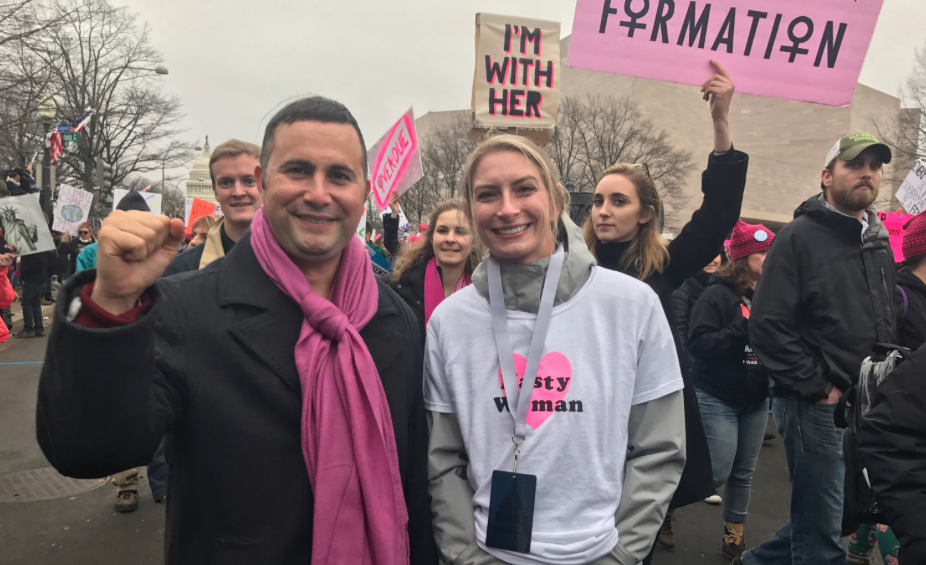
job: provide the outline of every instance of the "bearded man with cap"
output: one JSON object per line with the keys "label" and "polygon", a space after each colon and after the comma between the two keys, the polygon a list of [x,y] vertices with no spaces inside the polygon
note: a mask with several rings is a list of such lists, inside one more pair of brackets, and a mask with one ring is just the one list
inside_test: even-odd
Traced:
{"label": "bearded man with cap", "polygon": [[791,520],[779,529],[774,538],[734,559],[733,564],[764,565],[787,563],[795,565],[846,564],[846,550],[841,540],[845,470],[842,446],[842,430],[835,426],[833,416],[837,401],[858,377],[861,361],[871,354],[875,342],[892,342],[894,331],[894,259],[887,232],[872,205],[879,194],[883,165],[891,162],[891,149],[868,134],[859,134],[841,138],[827,154],[822,172],[822,193],[813,196],[796,209],[793,220],[779,232],[768,253],[754,299],[749,326],[749,342],[774,382],[773,412],[784,441],[792,481]]}

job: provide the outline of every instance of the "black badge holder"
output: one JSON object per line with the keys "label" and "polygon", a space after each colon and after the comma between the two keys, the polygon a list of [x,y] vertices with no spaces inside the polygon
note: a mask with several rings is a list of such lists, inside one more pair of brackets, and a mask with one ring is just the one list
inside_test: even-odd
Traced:
{"label": "black badge holder", "polygon": [[488,521],[485,545],[490,547],[522,553],[529,553],[530,549],[537,482],[537,476],[517,473],[518,457],[527,432],[526,418],[530,407],[534,384],[549,327],[555,295],[564,258],[564,252],[561,245],[551,257],[546,279],[543,286],[540,304],[524,374],[524,380],[528,385],[528,391],[521,390],[518,385],[509,333],[499,264],[489,257],[487,264],[490,298],[497,349],[508,403],[515,422],[515,428],[511,440],[515,443],[513,472],[497,470],[493,472]]}

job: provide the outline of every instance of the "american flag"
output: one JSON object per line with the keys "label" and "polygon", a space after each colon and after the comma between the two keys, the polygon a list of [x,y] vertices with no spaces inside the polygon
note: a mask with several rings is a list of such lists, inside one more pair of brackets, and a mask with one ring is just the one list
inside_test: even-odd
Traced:
{"label": "american flag", "polygon": [[70,124],[70,132],[74,133],[78,133],[82,131],[90,121],[93,111],[92,109],[86,112],[79,117]]}
{"label": "american flag", "polygon": [[[50,159],[51,163],[55,163],[61,155],[63,151],[63,132],[57,129],[47,135],[46,144],[50,152]],[[74,133],[78,133],[82,131],[90,121],[93,112],[92,108],[80,116],[68,125],[68,131]]]}
{"label": "american flag", "polygon": [[63,149],[63,137],[62,132],[54,131],[46,135],[46,147],[49,148],[50,158],[51,164],[55,163],[62,153]]}

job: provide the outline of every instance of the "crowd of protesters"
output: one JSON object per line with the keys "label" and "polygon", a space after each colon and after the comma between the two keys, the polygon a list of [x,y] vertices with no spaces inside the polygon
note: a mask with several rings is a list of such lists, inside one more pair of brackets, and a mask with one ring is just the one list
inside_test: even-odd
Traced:
{"label": "crowd of protesters", "polygon": [[[208,165],[223,219],[201,218],[192,224],[151,214],[140,195],[129,193],[97,232],[83,223],[76,237],[56,233],[56,252],[22,257],[24,331],[43,335],[41,302],[51,271],[64,283],[59,292],[39,388],[37,430],[40,447],[55,468],[72,478],[114,475],[119,512],[137,509],[139,468],[147,465],[154,500],[168,503],[165,561],[172,564],[214,563],[619,564],[652,563],[656,547],[674,549],[673,511],[704,500],[723,503],[723,521],[717,525],[718,554],[737,565],[869,563],[876,544],[885,564],[926,564],[926,271],[926,214],[913,217],[903,239],[905,262],[899,272],[884,226],[873,208],[892,151],[867,134],[839,139],[824,160],[820,191],[797,208],[794,220],[778,231],[739,220],[750,157],[734,147],[728,119],[735,88],[729,74],[714,61],[715,74],[701,87],[715,133],[702,177],[703,202],[677,236],[668,241],[661,235],[659,187],[646,164],[616,163],[598,176],[590,213],[580,227],[569,218],[570,203],[549,157],[526,138],[501,133],[479,144],[462,169],[462,197],[435,205],[417,237],[400,238],[398,202],[389,202],[380,239],[355,237],[370,187],[365,139],[351,112],[340,103],[316,96],[289,103],[269,121],[261,146],[232,139],[216,148]],[[771,411],[784,444],[792,486],[790,518],[769,541],[745,537],[751,486]],[[859,373],[879,359],[886,343],[903,359],[873,392],[869,409],[850,435],[837,425],[859,396]],[[849,478],[856,470],[856,451],[877,506],[876,520],[859,520]],[[5,268],[0,270],[0,308],[8,306],[14,294]],[[375,276],[369,252],[387,257],[392,272]],[[6,186],[20,190],[31,178],[23,169]],[[0,268],[15,259],[0,254]]]}

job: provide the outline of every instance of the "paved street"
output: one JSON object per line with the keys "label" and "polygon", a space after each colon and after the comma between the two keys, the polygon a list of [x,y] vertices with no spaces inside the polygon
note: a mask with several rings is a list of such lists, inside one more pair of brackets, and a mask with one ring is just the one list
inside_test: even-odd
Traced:
{"label": "paved street", "polygon": [[[161,564],[163,559],[164,506],[153,502],[144,479],[139,511],[125,515],[114,512],[115,490],[108,481],[88,492],[50,500],[30,502],[3,502],[0,486],[0,564],[60,565]],[[34,412],[39,374],[47,338],[25,339],[12,338],[0,346],[0,485],[6,474],[49,467],[35,440]],[[753,544],[767,539],[786,519],[790,489],[780,438],[763,447],[754,487],[747,540]],[[673,553],[658,551],[655,563],[662,565],[687,564],[722,564],[719,547],[722,525],[720,508],[700,503],[678,511],[675,527],[679,545]]]}

